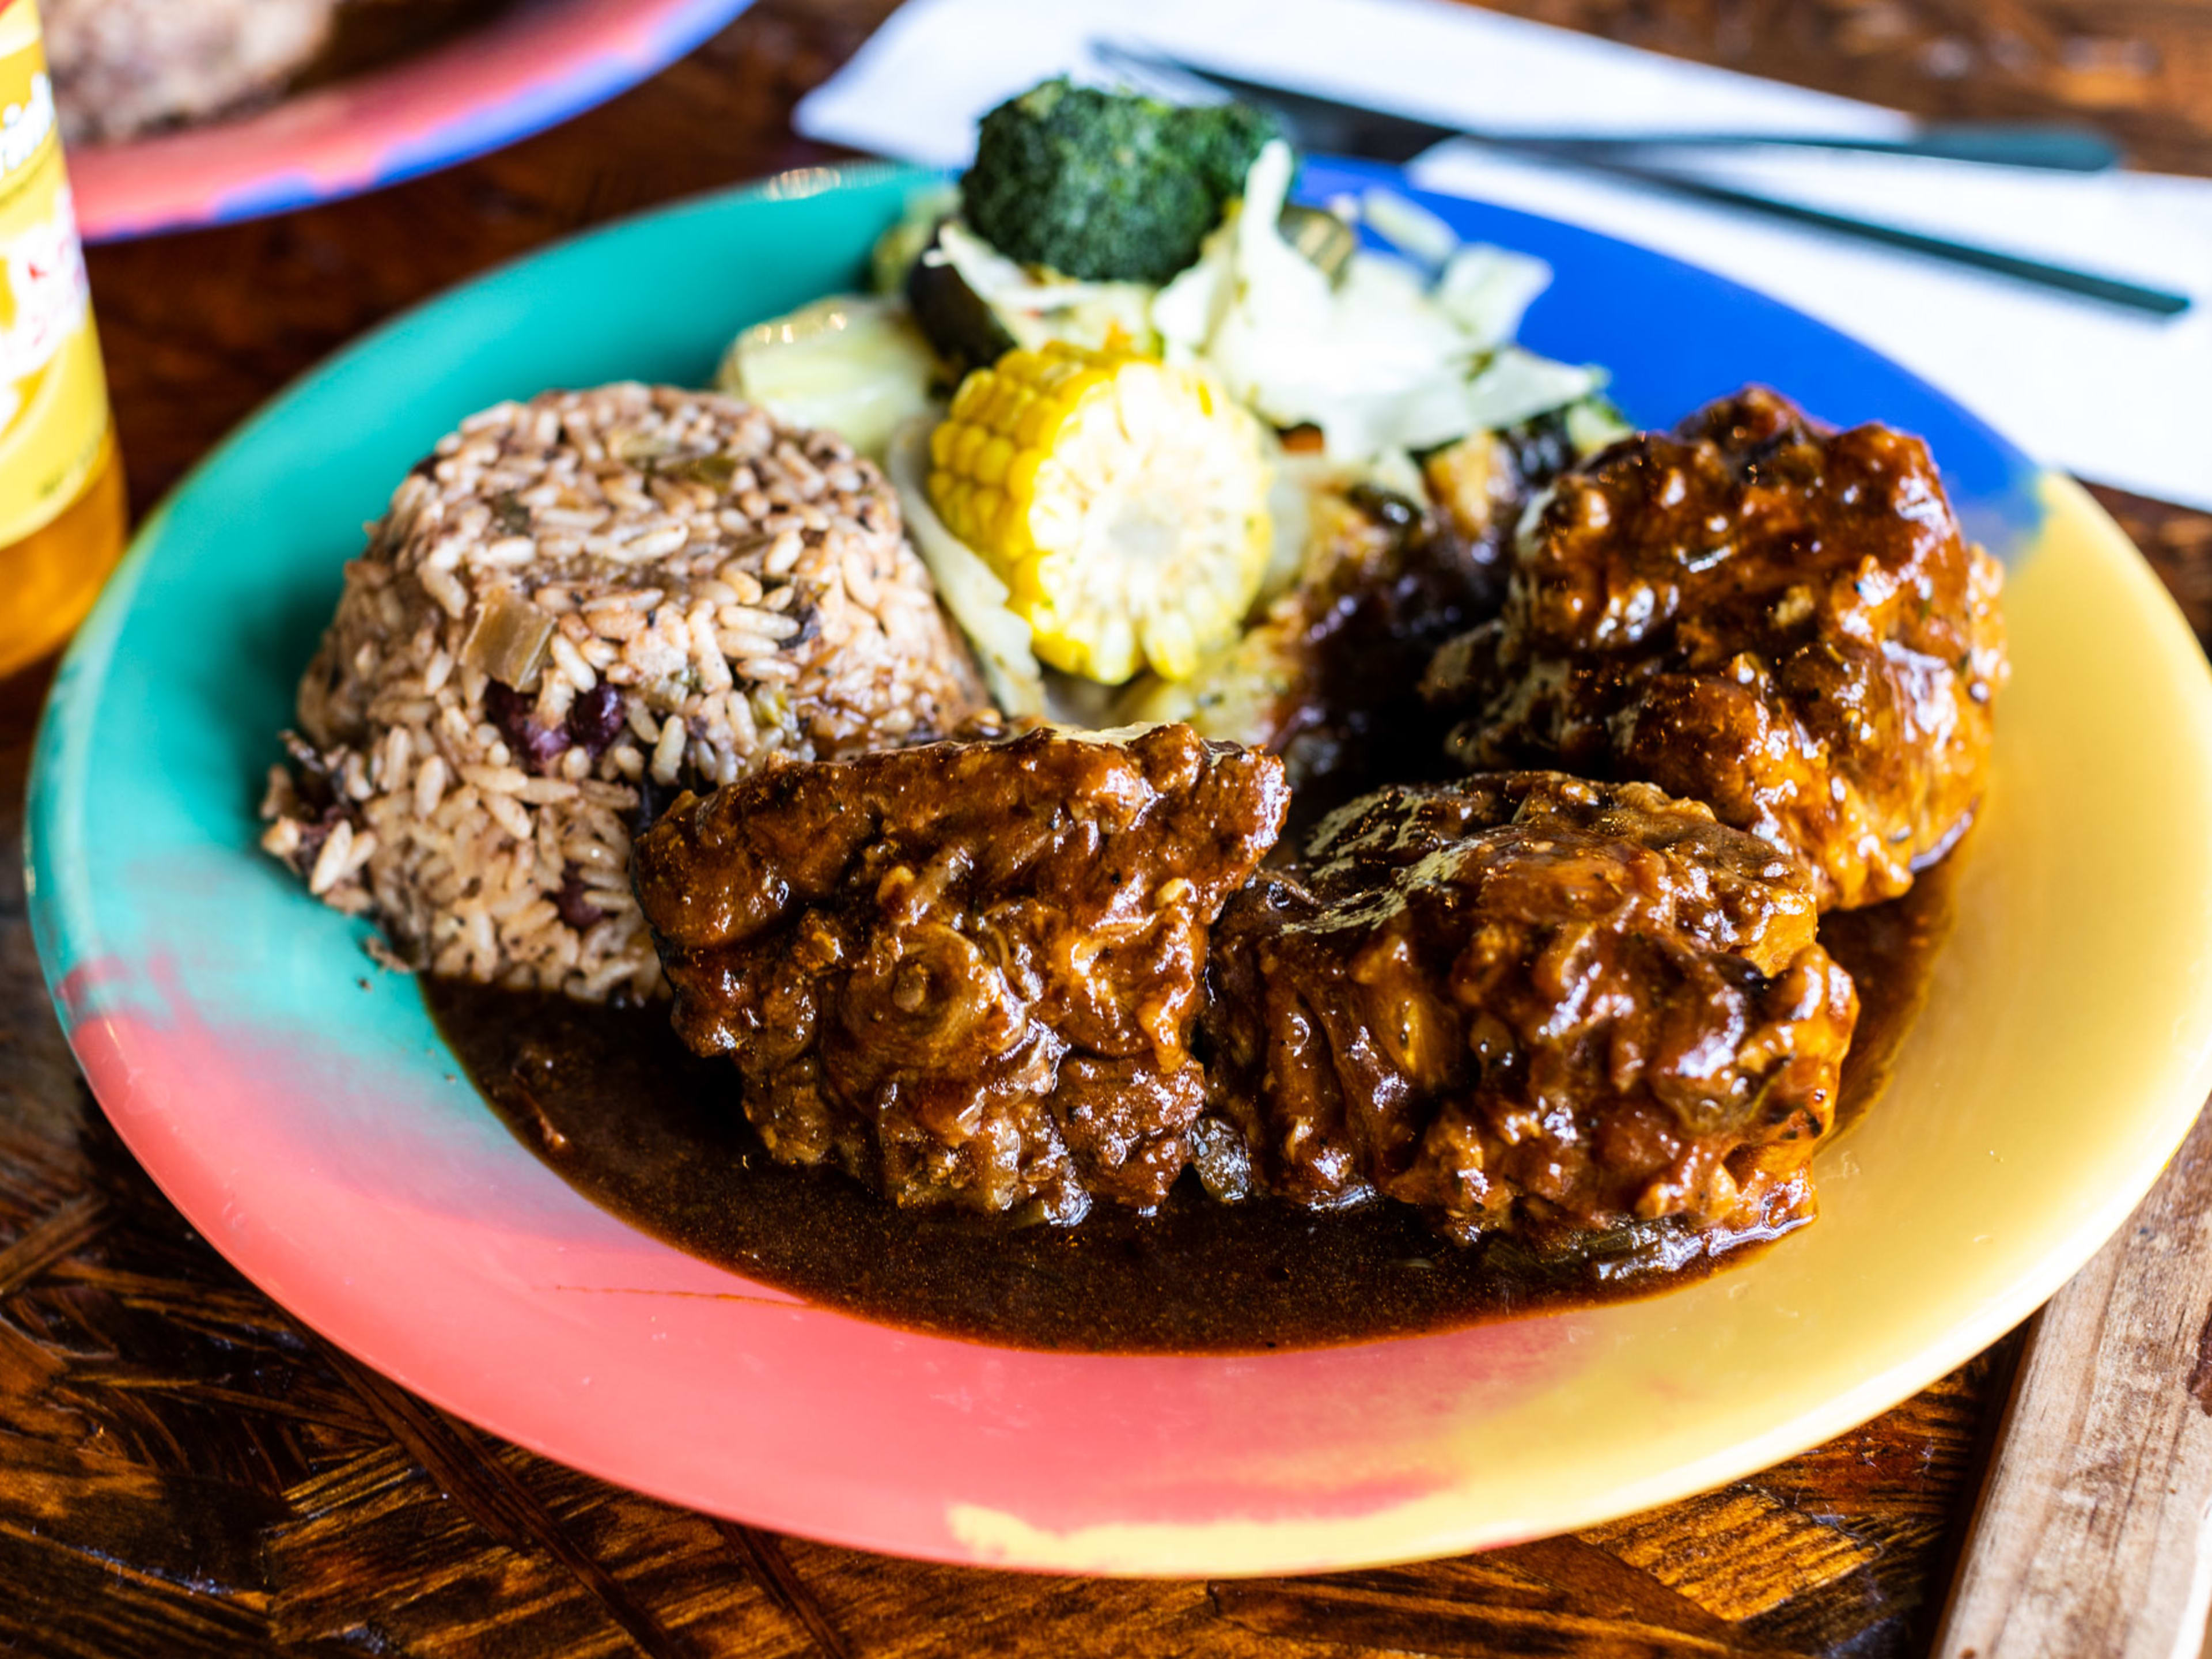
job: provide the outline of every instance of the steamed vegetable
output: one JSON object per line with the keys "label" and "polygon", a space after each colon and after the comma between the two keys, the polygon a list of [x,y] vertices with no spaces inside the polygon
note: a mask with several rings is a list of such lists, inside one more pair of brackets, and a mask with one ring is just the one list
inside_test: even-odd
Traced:
{"label": "steamed vegetable", "polygon": [[904,294],[915,323],[939,356],[962,374],[993,363],[1018,344],[998,311],[969,285],[946,254],[939,234],[935,232],[913,263],[904,279]]}
{"label": "steamed vegetable", "polygon": [[879,236],[871,252],[871,277],[873,291],[881,295],[895,295],[905,291],[911,273],[923,252],[934,243],[939,226],[960,210],[957,185],[942,182],[920,188],[910,193],[901,217]]}
{"label": "steamed vegetable", "polygon": [[1267,507],[1268,474],[1257,423],[1198,374],[1127,352],[1099,352],[1055,342],[1036,352],[1017,351],[963,381],[948,418],[932,435],[928,497],[948,530],[981,556],[1008,589],[1008,607],[1028,623],[1036,657],[1069,673],[1111,685],[1148,666],[1171,680],[1191,674],[1205,653],[1231,637],[1254,599],[1273,544]]}
{"label": "steamed vegetable", "polygon": [[718,387],[757,402],[787,421],[836,430],[864,453],[880,458],[899,424],[931,406],[930,389],[938,372],[933,356],[902,306],[882,298],[838,295],[744,331],[732,343],[717,375]]}
{"label": "steamed vegetable", "polygon": [[1022,265],[992,246],[958,219],[949,219],[939,226],[934,240],[918,262],[907,289],[919,324],[941,354],[963,369],[988,367],[1013,345],[1035,349],[1055,339],[1097,349],[1151,349],[1156,343],[1148,314],[1155,289],[1140,283],[1083,281]]}
{"label": "steamed vegetable", "polygon": [[1362,216],[1380,234],[1403,240],[1405,258],[1358,252],[1334,283],[1286,240],[1278,222],[1296,164],[1287,144],[1269,142],[1251,170],[1243,198],[1206,241],[1200,258],[1158,293],[1150,315],[1171,360],[1206,363],[1235,396],[1277,427],[1316,426],[1331,456],[1352,462],[1394,450],[1422,451],[1486,428],[1504,426],[1589,395],[1603,382],[1598,372],[1536,356],[1509,343],[1522,308],[1550,278],[1543,263],[1495,248],[1464,246],[1436,216],[1388,192],[1370,192]]}
{"label": "steamed vegetable", "polygon": [[965,219],[975,233],[1011,259],[1081,279],[1163,283],[1192,263],[1261,148],[1277,131],[1272,118],[1243,105],[1179,107],[1139,95],[1076,86],[1063,78],[1047,82],[992,111],[981,123],[975,161],[961,182]]}
{"label": "steamed vegetable", "polygon": [[975,164],[958,186],[917,193],[875,250],[876,299],[828,301],[749,331],[732,349],[722,380],[791,418],[842,429],[861,447],[887,458],[915,541],[1006,711],[1085,721],[1114,708],[1204,712],[1208,731],[1253,731],[1303,683],[1318,620],[1336,617],[1348,492],[1373,488],[1405,499],[1466,541],[1498,535],[1526,489],[1621,431],[1596,371],[1537,356],[1513,343],[1523,312],[1551,280],[1542,260],[1462,240],[1442,216],[1379,187],[1314,207],[1287,203],[1297,161],[1267,116],[1232,106],[1186,109],[1060,81],[1040,86],[986,118]]}
{"label": "steamed vegetable", "polygon": [[903,518],[917,551],[929,568],[940,598],[969,640],[997,708],[1011,716],[1042,716],[1048,712],[1042,673],[1031,647],[1030,626],[1009,608],[1007,586],[981,556],[945,527],[929,501],[930,437],[937,422],[928,416],[910,421],[893,435],[885,471],[899,497]]}

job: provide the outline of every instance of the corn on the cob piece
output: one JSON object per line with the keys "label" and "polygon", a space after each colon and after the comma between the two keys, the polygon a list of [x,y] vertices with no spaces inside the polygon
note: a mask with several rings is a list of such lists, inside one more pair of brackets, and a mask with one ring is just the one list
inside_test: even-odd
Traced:
{"label": "corn on the cob piece", "polygon": [[1123,683],[1146,665],[1170,679],[1188,676],[1206,652],[1231,638],[1252,601],[1268,556],[1267,472],[1256,420],[1194,373],[1133,354],[1053,343],[1036,351],[1017,350],[967,378],[932,440],[928,495],[948,527],[981,556],[1008,586],[1010,608],[1029,623],[1037,657],[1066,672],[1109,684]]}

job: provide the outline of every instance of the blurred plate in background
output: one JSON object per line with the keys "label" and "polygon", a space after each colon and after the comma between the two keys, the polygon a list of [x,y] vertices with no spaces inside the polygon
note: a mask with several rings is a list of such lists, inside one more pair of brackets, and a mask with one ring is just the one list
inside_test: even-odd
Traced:
{"label": "blurred plate in background", "polygon": [[750,0],[524,0],[480,28],[370,74],[303,93],[259,112],[146,138],[73,150],[69,160],[81,230],[86,241],[108,240],[246,219],[359,193],[477,156],[559,123],[625,90],[690,52],[744,9]]}

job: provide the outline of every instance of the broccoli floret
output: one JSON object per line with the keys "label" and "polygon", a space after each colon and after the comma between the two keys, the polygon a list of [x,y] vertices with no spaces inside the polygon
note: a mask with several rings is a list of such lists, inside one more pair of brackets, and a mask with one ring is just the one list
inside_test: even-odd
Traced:
{"label": "broccoli floret", "polygon": [[1259,152],[1269,140],[1285,136],[1274,117],[1252,106],[1233,103],[1176,110],[1175,118],[1195,166],[1216,200],[1217,216],[1220,204],[1243,193],[1246,177]]}
{"label": "broccoli floret", "polygon": [[962,181],[963,206],[969,227],[1008,257],[1082,279],[1164,283],[1192,263],[1264,143],[1279,133],[1272,118],[1243,106],[1180,107],[1146,97],[1079,87],[1063,78],[1048,81],[989,112],[980,125],[976,161]]}

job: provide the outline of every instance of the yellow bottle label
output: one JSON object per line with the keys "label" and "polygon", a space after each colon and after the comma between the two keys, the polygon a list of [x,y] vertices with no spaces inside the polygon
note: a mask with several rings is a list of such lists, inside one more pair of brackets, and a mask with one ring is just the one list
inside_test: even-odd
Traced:
{"label": "yellow bottle label", "polygon": [[76,499],[100,458],[108,426],[107,396],[34,0],[0,0],[0,548],[12,544],[49,523]]}

